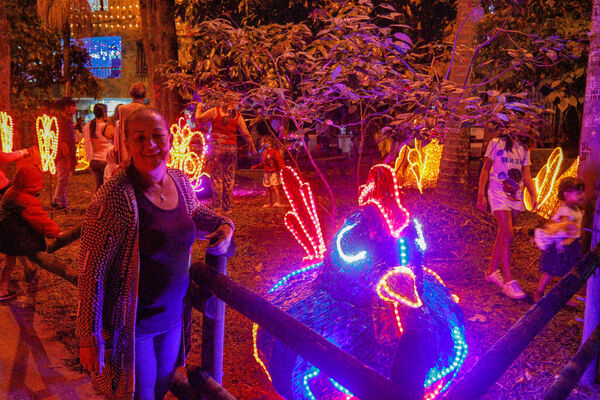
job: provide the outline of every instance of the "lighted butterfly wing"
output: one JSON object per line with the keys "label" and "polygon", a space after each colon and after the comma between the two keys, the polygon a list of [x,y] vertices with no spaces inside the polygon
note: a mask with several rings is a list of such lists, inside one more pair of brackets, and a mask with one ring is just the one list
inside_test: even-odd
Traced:
{"label": "lighted butterfly wing", "polygon": [[56,173],[55,159],[58,151],[58,144],[59,130],[56,117],[51,117],[45,114],[37,118],[36,124],[37,136],[42,162],[42,171],[48,171],[52,174]]}
{"label": "lighted butterfly wing", "polygon": [[302,181],[298,174],[291,167],[286,167],[281,172],[282,179],[284,190],[292,208],[285,216],[284,221],[286,226],[305,251],[307,255],[302,260],[306,262],[318,262],[322,260],[326,249],[319,220],[317,213],[312,191],[308,183]]}
{"label": "lighted butterfly wing", "polygon": [[12,152],[13,146],[13,121],[11,116],[4,112],[3,110],[0,114],[0,134],[2,149],[3,152],[8,153]]}

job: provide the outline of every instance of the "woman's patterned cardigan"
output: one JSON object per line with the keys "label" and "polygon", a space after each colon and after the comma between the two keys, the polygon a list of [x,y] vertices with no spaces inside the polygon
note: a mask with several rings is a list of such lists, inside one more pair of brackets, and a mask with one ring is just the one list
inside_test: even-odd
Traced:
{"label": "woman's patterned cardigan", "polygon": [[[79,259],[80,269],[79,286],[79,301],[76,333],[81,347],[94,346],[105,353],[105,366],[102,375],[92,373],[92,380],[95,388],[109,397],[117,399],[132,399],[134,390],[135,322],[137,305],[139,270],[138,221],[138,209],[132,182],[132,167],[122,171],[98,190],[86,212],[82,227],[81,243]],[[231,221],[198,203],[190,183],[186,176],[178,170],[170,169],[166,172],[171,176],[183,195],[188,211],[195,222],[199,239],[224,224],[234,225]],[[191,308],[187,307],[184,313],[184,338],[180,355],[180,366],[184,361],[186,352],[190,346]]]}

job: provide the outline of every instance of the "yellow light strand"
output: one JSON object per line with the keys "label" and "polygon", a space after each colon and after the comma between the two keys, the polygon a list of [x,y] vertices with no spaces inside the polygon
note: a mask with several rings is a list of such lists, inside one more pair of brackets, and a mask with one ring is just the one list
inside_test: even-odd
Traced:
{"label": "yellow light strand", "polygon": [[12,152],[13,146],[13,122],[12,117],[5,112],[0,112],[0,132],[2,147],[2,151],[6,153]]}
{"label": "yellow light strand", "polygon": [[[180,118],[178,123],[172,125],[170,129],[173,136],[173,145],[171,149],[167,166],[178,169],[185,173],[191,181],[194,190],[198,190],[201,185],[201,180],[202,176],[208,176],[203,171],[206,158],[206,154],[207,148],[204,136],[200,131],[192,131],[183,118]],[[201,139],[202,149],[199,155],[195,152],[191,150],[190,146],[192,139],[197,136]]]}
{"label": "yellow light strand", "polygon": [[89,163],[86,159],[85,148],[84,142],[82,139],[77,145],[76,149],[77,163],[75,170],[78,171],[82,171],[88,168],[89,167]]}
{"label": "yellow light strand", "polygon": [[48,171],[52,174],[56,173],[55,161],[58,149],[58,139],[59,131],[56,117],[51,117],[45,114],[37,118],[36,125],[38,144],[42,161],[42,171]]}
{"label": "yellow light strand", "polygon": [[548,194],[547,199],[542,205],[537,207],[536,214],[542,217],[548,219],[552,217],[558,208],[560,204],[560,200],[558,198],[558,183],[563,179],[567,177],[571,177],[576,178],[578,174],[579,160],[579,156],[566,171],[560,175],[561,176],[555,180],[556,184],[553,185],[550,193]]}
{"label": "yellow light strand", "polygon": [[[431,188],[436,185],[439,173],[439,169],[443,147],[435,138],[429,144],[422,148],[419,141],[415,141],[415,147],[403,146],[395,162],[395,169],[399,176],[402,187],[416,187],[422,194],[423,188]],[[408,165],[403,169],[403,165]]]}
{"label": "yellow light strand", "polygon": [[260,357],[257,344],[257,335],[259,327],[259,325],[255,323],[253,326],[252,332],[253,336],[253,352],[254,357],[257,362],[261,367],[267,376],[267,377],[272,383],[272,379],[268,370],[266,366]]}
{"label": "yellow light strand", "polygon": [[[549,157],[547,162],[541,169],[533,180],[536,190],[538,207],[543,207],[544,205],[549,199],[557,183],[557,177],[562,165],[563,160],[564,158],[562,149],[558,147],[554,149]],[[524,201],[526,209],[530,211],[532,210],[532,202],[531,197],[528,191],[525,191],[524,196]]]}

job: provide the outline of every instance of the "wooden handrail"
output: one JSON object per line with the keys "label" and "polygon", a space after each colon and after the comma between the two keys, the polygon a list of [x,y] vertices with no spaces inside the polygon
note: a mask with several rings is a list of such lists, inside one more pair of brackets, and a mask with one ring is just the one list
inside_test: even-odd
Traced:
{"label": "wooden handrail", "polygon": [[538,302],[531,307],[524,316],[519,319],[476,363],[466,375],[456,381],[442,397],[444,399],[478,399],[496,382],[539,332],[583,285],[600,265],[600,243],[591,250],[563,277],[559,283],[555,286]]}
{"label": "wooden handrail", "polygon": [[556,379],[544,397],[544,400],[566,399],[571,391],[577,384],[587,367],[597,355],[600,348],[600,323],[571,359],[567,365]]}
{"label": "wooden handrail", "polygon": [[224,275],[213,271],[201,264],[195,264],[190,271],[192,280],[199,285],[204,287],[231,307],[255,322],[309,362],[345,387],[359,398],[363,400],[403,400],[408,398],[407,394],[402,391],[399,384],[388,379],[376,371],[367,366],[355,357],[336,346],[317,333],[264,299],[245,288]]}

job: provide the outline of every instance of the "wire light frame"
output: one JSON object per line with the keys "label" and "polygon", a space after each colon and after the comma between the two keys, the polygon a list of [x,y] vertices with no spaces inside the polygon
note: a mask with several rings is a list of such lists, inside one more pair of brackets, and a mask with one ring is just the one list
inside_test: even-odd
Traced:
{"label": "wire light frame", "polygon": [[[439,144],[438,140],[436,138],[422,148],[419,141],[415,141],[415,147],[403,146],[396,160],[394,169],[402,175],[399,178],[401,187],[416,187],[422,193],[424,188],[431,188],[435,187],[438,177],[443,145]],[[406,168],[402,171],[403,164],[407,164]]]}
{"label": "wire light frame", "polygon": [[11,116],[6,113],[3,110],[0,114],[0,132],[2,147],[2,151],[6,153],[12,152],[13,146],[13,121]]}
{"label": "wire light frame", "polygon": [[[205,165],[207,149],[206,141],[201,131],[192,131],[190,127],[186,124],[184,118],[180,118],[177,124],[173,124],[170,129],[173,139],[173,145],[170,151],[169,158],[167,165],[169,167],[178,169],[185,173],[190,180],[195,191],[201,191],[202,180],[202,176],[209,176],[203,170]],[[199,137],[201,144],[201,152],[196,152],[192,150],[192,140]]]}
{"label": "wire light frame", "polygon": [[56,117],[51,117],[45,114],[37,118],[36,123],[36,128],[39,148],[42,161],[42,171],[49,171],[52,175],[56,174],[55,158],[57,157],[59,130]]}

